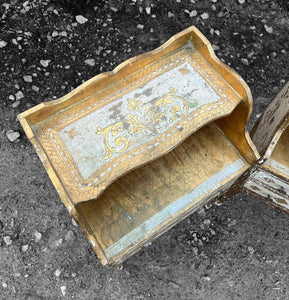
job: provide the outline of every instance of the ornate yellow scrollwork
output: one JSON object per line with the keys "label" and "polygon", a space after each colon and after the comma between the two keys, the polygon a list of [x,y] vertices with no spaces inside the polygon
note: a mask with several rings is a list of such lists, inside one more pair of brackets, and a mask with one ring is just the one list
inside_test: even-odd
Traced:
{"label": "ornate yellow scrollwork", "polygon": [[[130,135],[139,134],[144,130],[148,131],[157,136],[158,133],[156,125],[162,122],[167,115],[166,110],[171,113],[170,122],[172,122],[176,119],[181,118],[189,112],[189,108],[193,108],[199,105],[197,102],[190,102],[179,96],[175,95],[178,89],[170,87],[170,91],[158,100],[152,105],[148,104],[141,106],[142,102],[140,100],[132,99],[128,99],[127,110],[136,112],[137,114],[128,113],[126,119],[112,124],[104,128],[98,127],[96,134],[100,135],[104,135],[104,139],[106,152],[104,159],[107,159],[111,157],[113,153],[120,153],[126,151],[128,147],[137,140],[133,139],[128,140],[126,137],[122,136],[115,137],[118,134],[125,130],[129,130]],[[147,120],[148,117],[151,122],[144,122],[140,120],[138,114],[140,114],[144,117],[143,120]],[[114,137],[113,141],[114,146],[111,145],[111,141],[109,141],[109,136]],[[167,105],[172,107],[167,110]],[[126,124],[130,126],[123,126]],[[174,104],[176,105],[170,106]]]}

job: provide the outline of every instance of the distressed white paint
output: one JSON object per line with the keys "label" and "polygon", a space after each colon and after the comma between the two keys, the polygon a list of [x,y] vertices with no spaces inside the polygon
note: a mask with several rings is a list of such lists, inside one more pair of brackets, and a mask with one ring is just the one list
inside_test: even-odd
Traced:
{"label": "distressed white paint", "polygon": [[[288,183],[282,180],[270,173],[258,168],[248,179],[244,184],[244,188],[252,192],[261,196],[262,197],[272,201],[284,208],[289,209],[289,187]],[[287,203],[287,204],[279,202],[278,199],[281,199]]]}
{"label": "distressed white paint", "polygon": [[278,171],[279,172],[280,172],[289,177],[289,167],[271,158],[270,158],[265,162],[265,166],[266,165]]}
{"label": "distressed white paint", "polygon": [[274,136],[276,132],[279,128],[281,124],[289,113],[289,81],[284,87],[278,94],[276,97],[265,110],[261,117],[257,128],[252,139],[258,150],[261,153],[266,150]]}
{"label": "distressed white paint", "polygon": [[[116,100],[70,124],[59,131],[59,136],[67,148],[75,162],[83,178],[88,179],[94,172],[105,164],[113,160],[120,153],[113,153],[109,159],[103,160],[106,152],[103,135],[96,135],[98,126],[104,128],[116,122],[126,120],[128,114],[137,115],[139,119],[146,124],[150,124],[150,120],[147,114],[144,113],[147,103],[151,106],[159,99],[170,91],[170,87],[177,88],[176,95],[181,97],[191,102],[198,101],[198,107],[211,103],[217,102],[221,98],[216,92],[194,69],[190,63],[185,61],[180,65],[176,66],[157,76],[143,85]],[[156,133],[144,129],[141,133],[133,134],[133,138],[136,142],[129,146],[129,150],[135,148],[152,140],[157,136],[167,130],[181,119],[176,119],[172,122],[170,122],[171,113],[170,112],[172,104],[166,106],[166,116],[160,123],[156,125]],[[128,111],[127,107],[129,99],[141,100],[140,108],[140,112],[132,111]],[[124,136],[129,142],[132,138],[132,134],[128,130],[124,130],[116,136]],[[113,143],[115,136],[109,135],[109,142],[117,148],[115,149],[121,149],[122,145],[118,146]],[[73,128],[78,134],[71,139],[67,132]],[[174,102],[182,108],[182,104],[180,100],[173,98]],[[183,76],[180,70],[186,68],[189,72]],[[190,107],[190,112],[196,109],[196,107]]]}
{"label": "distressed white paint", "polygon": [[159,226],[164,222],[172,221],[183,211],[187,211],[189,206],[203,199],[211,198],[214,192],[216,192],[224,186],[224,181],[234,175],[236,175],[236,179],[242,172],[246,170],[245,166],[248,166],[242,159],[238,159],[231,164],[226,166],[226,167],[213,176],[206,180],[190,192],[166,207],[141,225],[137,227],[118,241],[104,250],[105,254],[108,258],[111,258],[126,250],[127,248],[140,242],[148,236]]}

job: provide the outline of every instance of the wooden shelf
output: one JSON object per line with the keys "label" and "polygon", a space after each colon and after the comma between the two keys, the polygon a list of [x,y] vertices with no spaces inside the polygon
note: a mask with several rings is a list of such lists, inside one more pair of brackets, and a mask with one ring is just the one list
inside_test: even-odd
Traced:
{"label": "wooden shelf", "polygon": [[109,261],[140,242],[145,243],[156,234],[157,229],[165,222],[167,227],[181,217],[182,211],[190,212],[204,200],[210,198],[211,191],[222,188],[231,178],[235,179],[247,169],[248,165],[231,143],[215,124],[211,123],[193,134],[179,146],[164,156],[130,172],[117,180],[97,199],[76,205],[76,208],[86,219]]}

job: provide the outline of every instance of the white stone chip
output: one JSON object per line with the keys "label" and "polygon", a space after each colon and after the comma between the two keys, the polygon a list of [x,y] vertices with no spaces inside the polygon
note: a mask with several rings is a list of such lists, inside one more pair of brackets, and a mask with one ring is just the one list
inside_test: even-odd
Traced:
{"label": "white stone chip", "polygon": [[44,67],[48,67],[48,66],[51,61],[52,60],[40,60],[40,64]]}
{"label": "white stone chip", "polygon": [[22,249],[22,252],[26,252],[27,251],[29,246],[27,245],[23,245],[21,249]]}
{"label": "white stone chip", "polygon": [[87,59],[83,62],[87,65],[90,66],[95,66],[95,59],[91,58]]}
{"label": "white stone chip", "polygon": [[39,232],[37,230],[34,234],[35,238],[37,242],[41,240],[42,236],[43,235]]}
{"label": "white stone chip", "polygon": [[87,22],[88,20],[88,19],[81,15],[77,15],[76,17],[76,21],[80,24],[83,24]]}
{"label": "white stone chip", "polygon": [[63,296],[67,295],[66,294],[66,286],[61,286],[61,288],[60,288]]}
{"label": "white stone chip", "polygon": [[201,18],[204,20],[208,19],[209,18],[209,14],[205,12],[206,13],[201,14]]}
{"label": "white stone chip", "polygon": [[20,101],[18,100],[16,101],[12,104],[12,107],[15,108],[20,105]]}
{"label": "white stone chip", "polygon": [[2,40],[0,42],[0,48],[4,48],[7,44],[8,43]]}
{"label": "white stone chip", "polygon": [[39,91],[39,87],[38,87],[34,85],[33,84],[32,89],[33,91],[38,92]]}
{"label": "white stone chip", "polygon": [[266,31],[270,34],[273,32],[273,28],[269,26],[268,26],[265,24],[264,26]]}
{"label": "white stone chip", "polygon": [[9,95],[8,99],[9,97],[9,100],[14,101],[15,101],[15,96],[13,95]]}
{"label": "white stone chip", "polygon": [[189,14],[190,18],[197,16],[197,14],[198,14],[196,10],[192,10],[190,13],[190,11],[186,9],[186,10],[183,11],[188,14]]}
{"label": "white stone chip", "polygon": [[5,235],[3,239],[7,246],[11,245],[12,244],[12,240],[10,236],[8,234],[6,237]]}
{"label": "white stone chip", "polygon": [[24,95],[22,91],[19,91],[15,94],[16,100],[20,100],[20,99],[24,98]]}
{"label": "white stone chip", "polygon": [[27,82],[32,82],[33,80],[32,76],[30,75],[27,75],[23,76],[24,81]]}
{"label": "white stone chip", "polygon": [[20,137],[20,133],[18,132],[16,132],[12,130],[8,130],[6,133],[6,135],[10,142],[14,142],[15,141]]}

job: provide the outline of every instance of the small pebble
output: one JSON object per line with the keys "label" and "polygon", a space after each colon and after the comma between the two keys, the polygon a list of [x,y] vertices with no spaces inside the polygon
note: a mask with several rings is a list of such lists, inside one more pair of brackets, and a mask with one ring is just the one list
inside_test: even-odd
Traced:
{"label": "small pebble", "polygon": [[204,21],[205,20],[209,18],[209,14],[207,13],[203,13],[202,15],[201,13],[201,17]]}
{"label": "small pebble", "polygon": [[23,251],[21,252],[26,252],[28,249],[29,245],[23,245],[21,249]]}
{"label": "small pebble", "polygon": [[61,272],[58,268],[54,273],[55,276],[58,277],[60,276]]}
{"label": "small pebble", "polygon": [[211,222],[210,219],[205,219],[203,222],[204,225],[209,226]]}
{"label": "small pebble", "polygon": [[22,91],[19,91],[15,94],[16,100],[20,100],[20,99],[24,98],[24,95]]}
{"label": "small pebble", "polygon": [[239,0],[237,1],[241,4],[244,4],[245,2],[245,0]]}
{"label": "small pebble", "polygon": [[247,65],[248,67],[249,63],[248,60],[244,58],[241,59],[241,60],[243,64]]}
{"label": "small pebble", "polygon": [[143,29],[144,27],[144,25],[140,24],[138,24],[137,27],[139,29]]}
{"label": "small pebble", "polygon": [[72,273],[71,275],[74,279],[76,277],[76,273]]}
{"label": "small pebble", "polygon": [[273,32],[273,28],[269,26],[268,26],[265,24],[264,26],[266,31],[270,34]]}
{"label": "small pebble", "polygon": [[32,82],[33,80],[32,76],[30,75],[27,75],[23,76],[24,81],[27,82]]}
{"label": "small pebble", "polygon": [[52,33],[52,37],[55,37],[59,35],[57,31],[53,31]]}
{"label": "small pebble", "polygon": [[12,108],[15,108],[20,105],[20,101],[19,100],[15,101],[12,105]]}
{"label": "small pebble", "polygon": [[88,19],[81,15],[77,15],[76,17],[76,21],[80,24],[83,24],[87,22],[88,20]]}
{"label": "small pebble", "polygon": [[43,235],[39,232],[37,230],[34,234],[36,241],[37,242],[41,240],[42,236]]}
{"label": "small pebble", "polygon": [[65,296],[66,292],[66,286],[61,286],[61,291],[63,296]]}
{"label": "small pebble", "polygon": [[13,95],[9,95],[8,99],[9,97],[9,100],[14,101],[15,101],[15,96]]}
{"label": "small pebble", "polygon": [[173,13],[169,11],[168,14],[168,18],[170,18],[174,17],[174,14]]}
{"label": "small pebble", "polygon": [[197,14],[198,14],[196,10],[192,10],[191,12],[188,10],[184,10],[185,13],[189,14],[190,18],[197,16]]}
{"label": "small pebble", "polygon": [[150,7],[146,7],[145,9],[147,14],[150,15],[151,13],[151,8]]}
{"label": "small pebble", "polygon": [[3,288],[7,288],[8,285],[4,282],[3,281],[2,286]]}
{"label": "small pebble", "polygon": [[38,87],[34,85],[33,84],[32,89],[33,91],[38,92],[39,91],[39,87]]}
{"label": "small pebble", "polygon": [[11,245],[12,244],[12,240],[10,236],[8,234],[6,237],[5,235],[3,239],[7,246]]}
{"label": "small pebble", "polygon": [[92,67],[95,66],[95,59],[91,58],[87,59],[83,62],[86,64]]}
{"label": "small pebble", "polygon": [[205,281],[210,281],[211,279],[208,275],[204,275],[203,278]]}
{"label": "small pebble", "polygon": [[16,132],[12,130],[8,130],[6,133],[6,135],[10,142],[14,142],[20,137],[20,133],[18,132]]}
{"label": "small pebble", "polygon": [[254,254],[254,250],[253,247],[249,246],[248,249],[248,250],[251,255]]}
{"label": "small pebble", "polygon": [[44,67],[48,67],[48,66],[51,61],[52,60],[40,60],[40,64]]}
{"label": "small pebble", "polygon": [[0,48],[4,48],[7,44],[8,43],[2,40],[0,42]]}
{"label": "small pebble", "polygon": [[59,33],[59,36],[67,37],[67,32],[65,31],[63,31]]}

